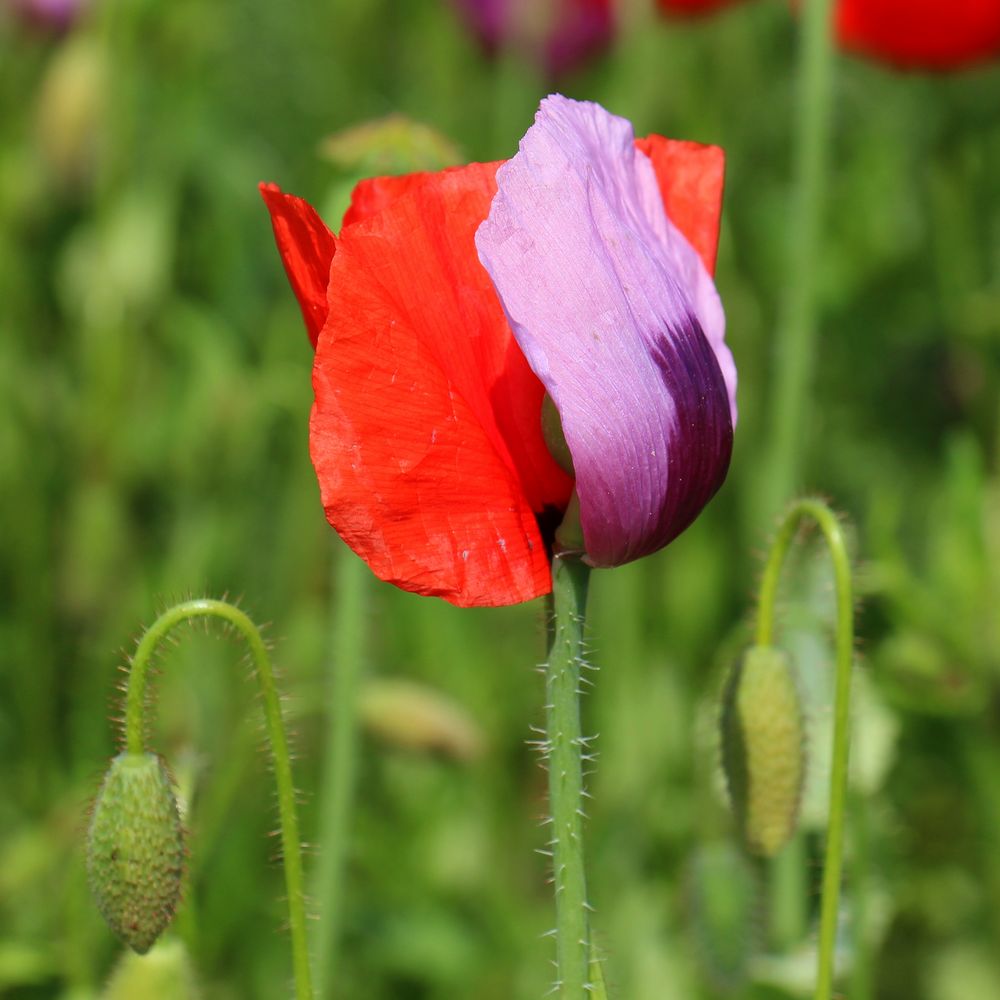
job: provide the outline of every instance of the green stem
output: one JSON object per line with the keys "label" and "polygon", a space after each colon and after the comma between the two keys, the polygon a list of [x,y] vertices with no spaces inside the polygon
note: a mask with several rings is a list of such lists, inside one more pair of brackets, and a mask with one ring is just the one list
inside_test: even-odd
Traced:
{"label": "green stem", "polygon": [[558,555],[553,560],[553,625],[546,674],[549,789],[553,829],[552,841],[554,881],[556,898],[556,953],[558,995],[565,1000],[585,1000],[589,981],[589,927],[583,844],[583,797],[582,756],[585,745],[580,722],[580,675],[583,663],[583,636],[589,568],[576,556]]}
{"label": "green stem", "polygon": [[803,0],[801,14],[801,36],[798,74],[800,86],[795,133],[792,200],[790,208],[789,262],[774,349],[775,379],[767,472],[763,477],[764,503],[763,517],[770,518],[796,487],[800,464],[807,408],[814,365],[816,333],[816,292],[822,216],[826,187],[833,74],[832,0]]}
{"label": "green stem", "polygon": [[808,847],[806,840],[801,831],[796,830],[782,849],[772,858],[763,860],[769,904],[767,914],[767,930],[770,946],[776,951],[781,953],[789,951],[805,938],[808,925],[808,906],[810,893]]}
{"label": "green stem", "polygon": [[277,786],[280,824],[297,1000],[313,1000],[307,945],[301,849],[290,758],[272,666],[260,632],[248,616],[235,606],[218,600],[198,599],[178,604],[163,613],[143,635],[131,662],[126,697],[125,734],[126,750],[139,755],[145,751],[145,691],[149,665],[154,651],[176,626],[197,618],[219,618],[240,633],[248,645],[261,691]]}
{"label": "green stem", "polygon": [[815,521],[823,533],[833,564],[837,608],[836,631],[836,668],[833,743],[830,783],[830,800],[820,922],[816,1000],[829,1000],[833,983],[834,957],[842,864],[844,825],[847,789],[849,745],[849,706],[854,643],[852,583],[849,557],[841,525],[829,507],[820,500],[807,498],[794,502],[787,510],[772,546],[761,584],[756,640],[759,645],[773,645],[776,599],[780,572],[797,529],[802,521],[808,519]]}
{"label": "green stem", "polygon": [[334,978],[339,948],[345,863],[348,852],[350,821],[356,783],[358,731],[358,700],[364,660],[363,598],[368,574],[365,564],[343,545],[336,551],[333,596],[334,602],[331,665],[330,733],[327,740],[322,783],[321,846],[314,891],[320,917],[314,938],[315,953],[319,958],[317,968],[317,995],[321,998],[328,996],[328,985]]}

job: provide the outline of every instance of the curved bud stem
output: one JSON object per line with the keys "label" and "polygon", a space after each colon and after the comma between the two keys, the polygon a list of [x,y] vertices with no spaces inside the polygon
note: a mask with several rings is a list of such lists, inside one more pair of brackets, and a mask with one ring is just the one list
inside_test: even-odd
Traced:
{"label": "curved bud stem", "polygon": [[762,579],[756,636],[758,645],[771,645],[773,640],[776,596],[781,569],[797,529],[803,520],[813,520],[823,533],[833,564],[836,598],[836,672],[834,720],[828,827],[823,880],[816,991],[815,1000],[828,1000],[831,995],[842,862],[844,822],[847,790],[849,746],[849,709],[854,640],[852,585],[850,563],[842,527],[836,516],[822,500],[805,498],[794,502],[787,510],[772,546]]}
{"label": "curved bud stem", "polygon": [[277,787],[283,862],[288,902],[297,1000],[313,1000],[307,945],[302,856],[289,753],[280,704],[271,663],[259,629],[242,610],[226,602],[210,599],[195,599],[178,604],[164,612],[143,635],[131,662],[126,696],[125,729],[126,748],[129,753],[142,754],[145,749],[145,690],[149,663],[158,646],[176,626],[198,618],[213,618],[222,621],[240,633],[249,648],[261,692]]}

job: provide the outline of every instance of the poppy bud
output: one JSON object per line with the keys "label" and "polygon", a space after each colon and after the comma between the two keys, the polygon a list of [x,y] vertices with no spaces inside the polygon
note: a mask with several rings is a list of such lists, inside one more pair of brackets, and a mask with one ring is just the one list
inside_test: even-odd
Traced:
{"label": "poppy bud", "polygon": [[733,809],[745,844],[753,853],[769,857],[775,855],[793,833],[797,822],[805,768],[803,719],[798,694],[788,658],[783,651],[769,646],[753,646],[735,666],[724,693],[722,716],[722,758]]}
{"label": "poppy bud", "polygon": [[91,889],[100,911],[114,932],[140,955],[146,953],[171,920],[180,897],[184,858],[183,832],[171,780],[161,759],[153,754],[121,753],[112,760],[95,803],[88,834],[87,867]]}

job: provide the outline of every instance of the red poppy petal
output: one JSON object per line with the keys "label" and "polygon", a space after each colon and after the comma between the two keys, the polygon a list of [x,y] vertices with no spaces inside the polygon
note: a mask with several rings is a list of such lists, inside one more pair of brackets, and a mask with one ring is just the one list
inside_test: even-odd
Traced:
{"label": "red poppy petal", "polygon": [[477,165],[397,182],[413,189],[387,201],[366,221],[344,226],[331,269],[328,319],[316,354],[311,449],[329,522],[380,577],[410,591],[443,597],[459,605],[500,605],[531,599],[550,590],[549,560],[534,516],[545,504],[568,498],[570,483],[543,448],[539,416],[543,390],[514,342],[491,283],[476,254],[473,237],[495,193],[495,165]]}
{"label": "red poppy petal", "polygon": [[413,173],[397,176],[385,176],[363,179],[357,184],[352,192],[350,205],[344,215],[342,228],[366,220],[379,213],[399,197],[411,190],[419,188],[421,184],[426,183],[428,173]]}
{"label": "red poppy petal", "polygon": [[284,193],[275,184],[261,183],[259,189],[270,214],[276,243],[292,288],[299,302],[310,339],[314,347],[327,317],[328,310],[327,299],[330,265],[335,253],[335,238],[316,211],[303,199]]}
{"label": "red poppy petal", "polygon": [[838,38],[845,47],[907,67],[946,70],[1000,55],[1000,2],[995,0],[839,0],[836,13]]}
{"label": "red poppy petal", "polygon": [[709,273],[714,275],[718,244],[724,182],[725,156],[721,147],[668,139],[655,134],[636,140],[636,147],[651,159],[667,215],[697,251]]}

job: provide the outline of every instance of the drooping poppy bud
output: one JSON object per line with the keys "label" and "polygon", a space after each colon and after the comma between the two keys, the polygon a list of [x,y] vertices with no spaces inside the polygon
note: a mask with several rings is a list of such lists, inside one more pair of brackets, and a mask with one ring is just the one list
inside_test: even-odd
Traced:
{"label": "drooping poppy bud", "polygon": [[788,658],[783,651],[769,646],[753,646],[733,669],[724,693],[721,721],[723,766],[738,827],[745,844],[754,853],[770,857],[777,853],[794,831],[797,822],[805,770],[804,725],[796,686]]}
{"label": "drooping poppy bud", "polygon": [[170,921],[180,898],[184,863],[183,831],[170,777],[160,757],[150,753],[139,754],[121,753],[112,760],[94,805],[87,841],[87,868],[91,888],[100,911],[114,932],[138,954],[146,953]]}

